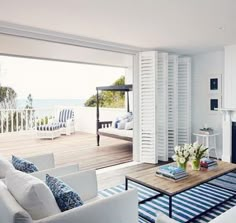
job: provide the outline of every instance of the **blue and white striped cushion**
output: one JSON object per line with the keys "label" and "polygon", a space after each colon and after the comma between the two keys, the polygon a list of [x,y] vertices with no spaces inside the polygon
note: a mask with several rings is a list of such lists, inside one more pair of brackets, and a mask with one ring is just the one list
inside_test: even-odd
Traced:
{"label": "blue and white striped cushion", "polygon": [[37,126],[37,130],[40,131],[52,131],[60,129],[60,127],[61,127],[59,123],[55,123],[46,125]]}
{"label": "blue and white striped cushion", "polygon": [[17,170],[27,173],[32,173],[38,171],[38,168],[31,162],[27,160],[21,158],[15,157],[17,156],[12,155],[12,163],[16,170]]}
{"label": "blue and white striped cushion", "polygon": [[66,127],[66,123],[62,122],[60,123],[59,124],[60,128],[62,128]]}
{"label": "blue and white striped cushion", "polygon": [[69,109],[62,109],[64,110],[60,111],[59,116],[59,122],[65,122],[69,119],[70,119],[74,118],[74,114],[73,110]]}
{"label": "blue and white striped cushion", "polygon": [[47,173],[46,178],[46,183],[52,192],[61,211],[63,212],[67,210],[73,209],[73,208],[82,206],[83,204],[83,202],[78,194],[70,187],[62,181],[55,177],[49,176]]}

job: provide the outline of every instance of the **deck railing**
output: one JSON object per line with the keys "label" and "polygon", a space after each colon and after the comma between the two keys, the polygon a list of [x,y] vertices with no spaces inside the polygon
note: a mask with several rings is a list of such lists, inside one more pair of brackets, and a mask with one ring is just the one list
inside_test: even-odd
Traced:
{"label": "deck railing", "polygon": [[47,124],[49,119],[54,117],[52,116],[55,114],[53,109],[0,109],[0,134],[12,132],[27,131],[35,129],[36,126],[40,124]]}
{"label": "deck railing", "polygon": [[[57,107],[38,109],[39,108],[31,109],[0,109],[0,135],[2,134],[16,132],[21,132],[30,131],[35,129],[37,125],[42,125],[47,124],[51,122],[57,118],[60,110],[65,107],[61,106],[55,106]],[[96,134],[96,107],[86,107],[74,106],[69,108],[73,109],[75,113],[75,125],[76,131],[79,131]],[[100,120],[105,121],[110,121],[121,115],[126,111],[125,109],[107,108],[100,108]]]}

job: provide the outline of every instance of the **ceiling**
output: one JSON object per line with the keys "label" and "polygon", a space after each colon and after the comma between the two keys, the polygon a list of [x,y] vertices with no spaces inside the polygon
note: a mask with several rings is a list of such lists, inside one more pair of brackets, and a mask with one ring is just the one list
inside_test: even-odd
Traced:
{"label": "ceiling", "polygon": [[145,49],[157,49],[186,54],[192,54],[214,50],[222,49],[226,45],[236,44],[236,0],[59,0],[42,0],[38,1],[26,0],[0,0],[0,20],[7,22],[71,34],[106,41],[133,46]]}

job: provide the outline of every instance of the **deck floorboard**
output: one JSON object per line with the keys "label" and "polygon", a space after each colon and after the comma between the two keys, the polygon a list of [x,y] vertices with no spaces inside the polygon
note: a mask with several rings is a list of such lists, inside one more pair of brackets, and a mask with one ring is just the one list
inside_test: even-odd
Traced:
{"label": "deck floorboard", "polygon": [[56,165],[58,166],[66,164],[75,163],[80,163],[80,170],[93,169],[98,169],[114,165],[132,161],[132,143],[122,140],[106,137],[105,136],[101,138],[101,144],[98,148],[96,145],[96,137],[94,134],[90,134],[82,132],[77,132],[69,136],[62,136],[53,140],[47,139],[37,139],[33,133],[29,134],[23,134],[17,133],[0,135],[0,154],[4,156],[9,159],[13,155],[24,157],[41,154],[44,153],[53,152],[55,156]]}

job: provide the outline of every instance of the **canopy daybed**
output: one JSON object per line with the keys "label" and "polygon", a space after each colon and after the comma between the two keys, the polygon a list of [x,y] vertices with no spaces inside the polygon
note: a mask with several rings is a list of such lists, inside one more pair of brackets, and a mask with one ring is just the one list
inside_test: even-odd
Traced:
{"label": "canopy daybed", "polygon": [[96,130],[97,136],[97,146],[101,145],[100,144],[100,136],[102,135],[114,138],[122,139],[125,140],[133,142],[132,141],[133,135],[133,131],[131,130],[123,129],[119,129],[112,127],[112,122],[114,121],[100,121],[100,119],[99,114],[100,116],[99,107],[99,91],[115,91],[126,92],[127,94],[127,112],[130,112],[129,97],[129,92],[132,91],[132,85],[119,85],[117,86],[108,86],[98,87],[96,88],[97,92],[97,132]]}

